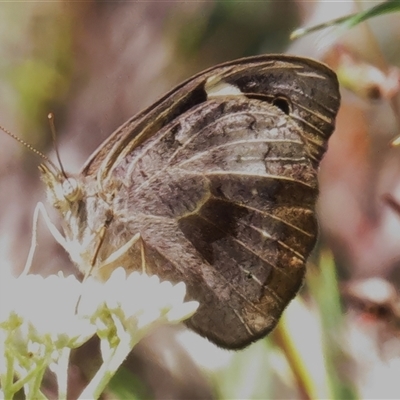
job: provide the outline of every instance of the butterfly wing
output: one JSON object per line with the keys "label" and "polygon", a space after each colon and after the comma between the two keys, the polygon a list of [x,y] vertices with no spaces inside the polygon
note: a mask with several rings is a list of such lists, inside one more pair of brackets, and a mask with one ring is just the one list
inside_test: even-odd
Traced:
{"label": "butterfly wing", "polygon": [[329,68],[314,60],[286,55],[277,54],[244,58],[213,67],[194,76],[176,87],[149,107],[129,120],[115,131],[88,159],[81,172],[85,176],[91,175],[96,176],[103,183],[108,177],[112,169],[129,153],[154,135],[165,126],[193,107],[208,100],[207,83],[212,79],[215,86],[220,82],[230,85],[249,98],[260,98],[268,102],[278,100],[289,101],[290,115],[297,120],[310,144],[310,148],[317,154],[317,163],[325,150],[326,142],[333,130],[333,126],[340,100],[336,75]]}
{"label": "butterfly wing", "polygon": [[193,329],[223,347],[240,348],[265,335],[275,326],[283,310],[301,286],[307,257],[314,245],[317,231],[314,209],[318,193],[317,169],[333,127],[339,103],[338,85],[334,74],[327,68],[313,61],[282,56],[262,56],[216,67],[186,82],[118,130],[85,166],[84,174],[92,174],[98,169],[97,179],[118,188],[114,209],[116,215],[125,215],[122,219],[113,221],[123,237],[129,238],[139,231],[144,245],[147,271],[174,282],[183,281],[187,284],[188,297],[200,301],[200,308],[188,322]]}

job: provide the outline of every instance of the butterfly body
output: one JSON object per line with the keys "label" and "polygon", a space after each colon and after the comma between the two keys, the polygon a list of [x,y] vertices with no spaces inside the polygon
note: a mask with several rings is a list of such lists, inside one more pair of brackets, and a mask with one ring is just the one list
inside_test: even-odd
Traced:
{"label": "butterfly body", "polygon": [[[222,347],[240,348],[265,335],[275,326],[282,312],[302,284],[306,260],[315,243],[317,228],[314,210],[318,194],[317,175],[318,165],[332,130],[339,102],[338,84],[334,75],[327,67],[313,61],[289,56],[260,56],[221,65],[204,72],[185,82],[117,130],[90,158],[80,174],[74,178],[44,172],[43,177],[48,187],[50,201],[60,210],[63,220],[65,237],[72,260],[84,272],[93,267],[93,274],[105,280],[113,269],[121,265],[128,270],[141,270],[144,261],[146,272],[174,282],[184,281],[187,286],[187,296],[200,302],[200,308],[188,322],[189,326]],[[76,181],[77,192],[64,197],[62,187]]]}

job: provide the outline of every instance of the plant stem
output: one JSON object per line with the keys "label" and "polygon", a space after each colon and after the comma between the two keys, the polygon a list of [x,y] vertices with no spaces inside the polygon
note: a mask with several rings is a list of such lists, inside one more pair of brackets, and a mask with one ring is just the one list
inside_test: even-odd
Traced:
{"label": "plant stem", "polygon": [[61,350],[61,353],[58,362],[54,367],[53,371],[56,376],[58,388],[58,400],[66,400],[67,398],[68,373],[69,360],[71,349],[66,347]]}

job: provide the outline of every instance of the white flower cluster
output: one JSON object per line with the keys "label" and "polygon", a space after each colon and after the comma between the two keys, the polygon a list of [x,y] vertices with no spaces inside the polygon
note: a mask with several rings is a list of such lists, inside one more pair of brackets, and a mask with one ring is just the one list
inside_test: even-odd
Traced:
{"label": "white flower cluster", "polygon": [[149,276],[134,272],[127,276],[124,269],[119,268],[114,271],[109,280],[103,283],[91,278],[81,283],[74,276],[65,277],[61,274],[45,278],[35,275],[27,275],[16,278],[2,276],[0,295],[0,382],[4,398],[10,398],[23,387],[26,398],[46,398],[40,390],[40,384],[47,366],[56,374],[58,383],[58,399],[67,398],[67,372],[70,350],[80,346],[95,334],[100,337],[103,364],[93,379],[81,394],[81,398],[98,398],[112,376],[138,341],[153,327],[165,323],[177,323],[191,316],[199,306],[196,301],[184,302],[186,290],[184,283],[173,285],[169,282],[161,282],[157,276]]}

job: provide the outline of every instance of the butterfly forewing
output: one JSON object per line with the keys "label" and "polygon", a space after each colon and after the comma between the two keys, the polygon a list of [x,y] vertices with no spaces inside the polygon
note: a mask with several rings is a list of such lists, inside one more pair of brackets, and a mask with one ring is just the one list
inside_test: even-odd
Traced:
{"label": "butterfly forewing", "polygon": [[206,85],[211,76],[216,81],[223,81],[239,89],[241,93],[250,97],[258,96],[267,101],[283,98],[289,100],[293,106],[291,116],[298,120],[304,130],[304,134],[324,148],[320,151],[320,159],[326,146],[326,141],[332,130],[337,111],[339,99],[337,78],[332,70],[313,60],[304,58],[282,55],[266,55],[236,60],[213,67],[196,75],[179,85],[148,108],[129,120],[114,132],[92,155],[86,163],[82,171],[83,175],[91,175],[98,174],[100,179],[105,179],[112,168],[128,153],[154,135],[164,126],[195,106],[207,101]]}
{"label": "butterfly forewing", "polygon": [[[306,59],[277,55],[243,59],[212,68],[186,81],[149,108],[123,125],[91,157],[80,175],[88,190],[75,219],[82,230],[99,228],[108,217],[106,238],[99,254],[99,263],[139,232],[141,239],[118,262],[126,268],[141,268],[141,245],[144,250],[146,270],[172,282],[185,281],[189,298],[200,301],[200,308],[188,322],[193,329],[223,347],[240,348],[265,335],[275,326],[283,310],[297,292],[302,282],[307,257],[314,245],[317,231],[314,209],[318,193],[317,169],[333,127],[339,103],[338,85],[334,73],[319,63]],[[110,272],[104,269],[97,274],[104,277]]]}

